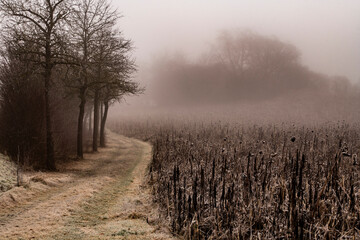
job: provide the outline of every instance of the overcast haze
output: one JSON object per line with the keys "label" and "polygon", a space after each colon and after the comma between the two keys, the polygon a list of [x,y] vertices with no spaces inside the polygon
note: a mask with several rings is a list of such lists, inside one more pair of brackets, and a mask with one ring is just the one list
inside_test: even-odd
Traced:
{"label": "overcast haze", "polygon": [[170,0],[127,0],[125,1],[113,1],[123,16],[120,26],[126,37],[131,38],[134,42],[136,49],[134,55],[140,65],[149,63],[156,55],[180,51],[190,57],[195,57],[206,50],[221,30],[250,29],[264,35],[277,37],[283,41],[294,44],[301,51],[303,63],[316,71],[331,75],[344,75],[354,82],[360,82],[360,1],[355,0],[337,1],[330,0],[326,1],[288,1],[284,0],[268,1],[238,1],[234,0],[222,1],[199,0],[195,1],[185,0],[180,1]]}

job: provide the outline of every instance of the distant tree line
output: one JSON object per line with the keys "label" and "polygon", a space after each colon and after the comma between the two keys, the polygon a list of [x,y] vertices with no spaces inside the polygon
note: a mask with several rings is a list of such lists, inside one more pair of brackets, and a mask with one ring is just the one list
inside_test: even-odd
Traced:
{"label": "distant tree line", "polygon": [[83,158],[84,134],[92,135],[92,150],[97,152],[98,146],[105,147],[105,127],[109,106],[126,95],[139,93],[143,90],[130,78],[136,70],[134,60],[131,56],[132,42],[124,37],[116,26],[121,16],[112,7],[107,0],[0,0],[0,8],[3,20],[2,31],[2,43],[0,73],[0,147],[13,157],[19,156],[20,162],[49,170],[56,170],[55,161],[75,151],[79,158]]}
{"label": "distant tree line", "polygon": [[291,101],[300,95],[306,100],[311,101],[315,104],[322,102],[328,103],[334,100],[340,102],[346,99],[353,102],[360,95],[357,87],[353,86],[346,77],[331,77],[312,71],[301,63],[300,53],[295,46],[272,37],[266,37],[250,31],[244,31],[235,33],[227,32],[220,34],[209,51],[196,61],[187,61],[186,56],[178,55],[160,58],[153,67],[154,97],[158,105],[214,104],[243,102],[266,101],[281,97]]}

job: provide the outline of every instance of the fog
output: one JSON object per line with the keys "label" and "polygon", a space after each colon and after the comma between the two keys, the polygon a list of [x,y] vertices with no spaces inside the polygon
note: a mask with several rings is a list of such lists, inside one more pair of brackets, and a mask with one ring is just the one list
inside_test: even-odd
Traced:
{"label": "fog", "polygon": [[[281,43],[293,45],[298,51],[300,65],[310,73],[321,78],[320,82],[331,81],[335,78],[345,80],[339,85],[349,89],[355,89],[360,80],[360,18],[358,14],[360,10],[360,2],[355,0],[350,1],[287,1],[283,0],[269,1],[207,1],[203,0],[193,1],[158,0],[150,1],[131,0],[113,2],[123,15],[119,27],[126,37],[133,40],[135,47],[134,53],[139,69],[135,77],[147,90],[143,96],[134,98],[128,98],[115,108],[122,116],[130,111],[137,112],[150,108],[158,110],[169,99],[155,100],[159,96],[163,96],[170,91],[165,87],[156,89],[155,79],[161,78],[158,69],[166,66],[165,62],[171,59],[182,59],[183,64],[193,64],[197,65],[214,52],[219,45],[219,37],[225,32],[234,35],[248,31],[266,38],[279,40]],[[296,92],[293,103],[307,109],[311,108],[318,109],[324,102],[329,103],[329,99],[338,103],[337,107],[331,103],[332,110],[347,108],[352,105],[349,111],[352,115],[356,108],[354,99],[344,100],[342,96],[350,94],[332,89],[340,95],[334,100],[335,96],[322,96],[322,101],[315,103],[320,93],[328,92],[329,85],[335,86],[331,83],[321,83],[318,87],[322,89],[308,97],[308,92]],[[258,109],[265,104],[273,103],[279,108],[291,111],[293,105],[282,105],[290,99],[276,95],[276,98],[268,97],[259,102]],[[172,111],[191,106],[200,101],[196,100],[187,104],[176,104],[171,107]],[[222,102],[221,108],[245,102],[243,98],[242,101]],[[285,92],[287,86],[282,86]],[[302,101],[305,97],[309,101]],[[159,61],[165,65],[160,66]],[[357,95],[353,92],[349,95]]]}
{"label": "fog", "polygon": [[360,81],[360,49],[359,45],[360,39],[360,2],[355,0],[339,1],[335,0],[323,1],[311,1],[301,0],[291,1],[281,0],[269,1],[265,0],[261,1],[213,0],[209,1],[205,0],[190,1],[160,0],[145,1],[137,0],[129,0],[125,1],[113,1],[124,16],[120,25],[126,36],[134,40],[136,47],[136,56],[139,62],[149,61],[157,54],[169,51],[181,51],[194,56],[209,45],[218,32],[227,29],[247,28],[266,35],[274,35],[297,46],[301,51],[304,62],[315,70],[333,75],[344,75],[355,81]]}

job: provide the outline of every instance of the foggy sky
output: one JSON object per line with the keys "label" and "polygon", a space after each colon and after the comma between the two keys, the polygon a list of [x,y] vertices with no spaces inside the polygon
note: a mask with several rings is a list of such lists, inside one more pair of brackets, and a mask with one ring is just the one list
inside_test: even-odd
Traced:
{"label": "foggy sky", "polygon": [[112,1],[124,17],[121,19],[119,27],[123,30],[125,37],[132,39],[136,48],[134,55],[140,65],[149,63],[155,56],[179,51],[191,57],[195,57],[208,49],[219,33],[224,30],[250,29],[264,35],[279,37],[280,40],[294,44],[302,52],[302,62],[313,70],[330,75],[343,75],[355,82],[360,82],[360,1],[356,0],[265,0],[259,1],[219,0],[123,0],[121,1]]}

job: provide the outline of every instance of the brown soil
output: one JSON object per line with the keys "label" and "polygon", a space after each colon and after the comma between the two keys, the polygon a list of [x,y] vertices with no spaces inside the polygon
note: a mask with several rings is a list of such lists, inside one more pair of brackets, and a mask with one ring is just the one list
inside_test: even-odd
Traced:
{"label": "brown soil", "polygon": [[23,186],[14,188],[0,195],[0,239],[174,239],[166,228],[161,226],[156,206],[152,205],[150,191],[145,183],[145,172],[151,158],[151,146],[147,143],[117,135],[113,133],[108,133],[108,147],[94,154],[86,154],[84,160],[72,162],[60,167],[60,171],[53,173],[24,173],[23,180]]}

